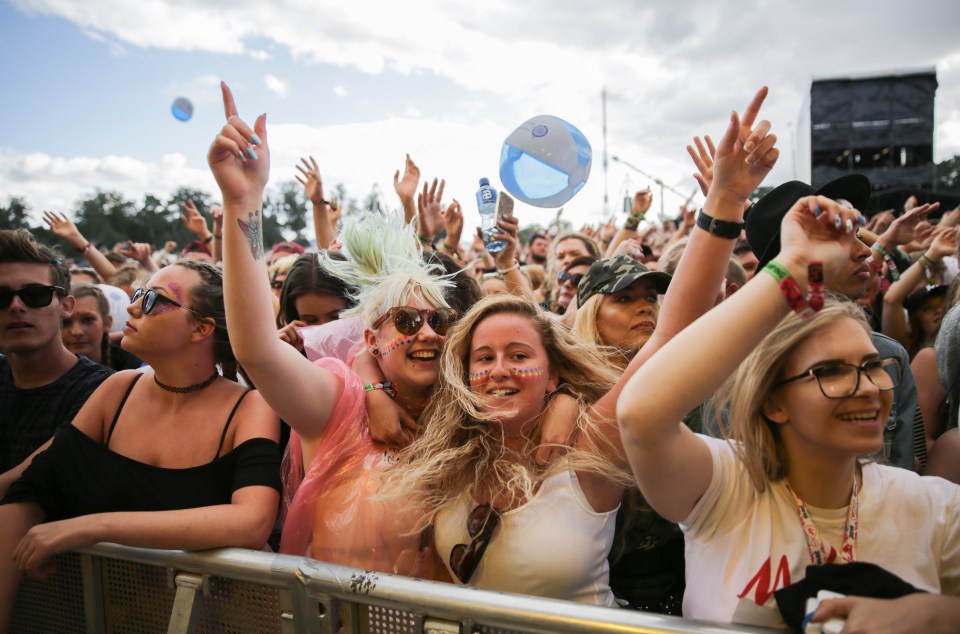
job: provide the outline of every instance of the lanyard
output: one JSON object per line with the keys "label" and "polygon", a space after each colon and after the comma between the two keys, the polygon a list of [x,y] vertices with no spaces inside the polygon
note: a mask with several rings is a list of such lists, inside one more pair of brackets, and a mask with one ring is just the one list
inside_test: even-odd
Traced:
{"label": "lanyard", "polygon": [[[811,562],[816,565],[826,564],[828,555],[826,547],[809,509],[804,503],[793,491],[787,483],[787,488],[793,497],[807,544]],[[849,563],[855,561],[855,553],[858,534],[858,511],[859,501],[858,488],[855,476],[846,524],[844,530],[840,557],[842,563]]]}

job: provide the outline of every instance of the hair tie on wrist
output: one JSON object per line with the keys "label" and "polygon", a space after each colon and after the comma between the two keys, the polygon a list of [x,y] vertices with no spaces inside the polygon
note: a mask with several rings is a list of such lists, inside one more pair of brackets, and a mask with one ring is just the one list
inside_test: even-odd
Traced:
{"label": "hair tie on wrist", "polygon": [[520,268],[519,262],[515,259],[513,266],[505,269],[497,269],[497,273],[504,274],[511,272]]}

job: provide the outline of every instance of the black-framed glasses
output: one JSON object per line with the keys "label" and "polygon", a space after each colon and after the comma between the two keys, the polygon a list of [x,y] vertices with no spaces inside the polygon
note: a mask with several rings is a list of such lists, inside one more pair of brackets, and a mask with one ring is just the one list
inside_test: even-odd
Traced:
{"label": "black-framed glasses", "polygon": [[469,544],[456,544],[451,550],[449,563],[451,569],[460,581],[466,584],[473,575],[501,519],[500,510],[492,507],[488,502],[475,507],[468,517],[467,524],[468,533],[471,539]]}
{"label": "black-framed glasses", "polygon": [[66,295],[67,291],[64,287],[49,285],[29,285],[17,290],[9,289],[0,289],[0,309],[5,309],[10,306],[15,296],[19,296],[23,304],[30,308],[42,308],[48,306],[52,301],[54,293],[59,293]]}
{"label": "black-framed glasses", "polygon": [[375,330],[385,323],[387,319],[392,319],[396,329],[403,335],[412,336],[421,330],[424,323],[427,323],[436,334],[444,337],[452,325],[459,317],[459,313],[455,309],[443,307],[431,310],[419,310],[415,308],[406,306],[391,308],[383,315],[373,322],[372,326]]}
{"label": "black-framed glasses", "polygon": [[154,289],[145,290],[141,288],[136,290],[132,298],[131,303],[135,303],[142,298],[141,312],[145,315],[150,314],[156,306],[158,301],[188,311],[200,320],[205,320],[211,318],[198,312],[193,309],[183,305],[172,299],[161,294]]}
{"label": "black-framed glasses", "polygon": [[560,285],[568,281],[572,286],[577,287],[583,278],[585,274],[581,273],[575,274],[571,274],[566,271],[560,271],[557,278]]}
{"label": "black-framed glasses", "polygon": [[816,380],[823,395],[831,399],[841,399],[853,396],[859,390],[861,374],[866,376],[869,381],[881,391],[891,391],[899,385],[901,376],[900,364],[896,358],[868,360],[859,366],[847,363],[833,363],[817,366],[797,375],[778,382],[775,387],[812,377]]}

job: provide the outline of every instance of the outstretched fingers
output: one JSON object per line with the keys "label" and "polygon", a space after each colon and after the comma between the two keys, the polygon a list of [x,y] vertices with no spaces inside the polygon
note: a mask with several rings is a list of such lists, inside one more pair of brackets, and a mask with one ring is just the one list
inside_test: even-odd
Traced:
{"label": "outstretched fingers", "polygon": [[768,94],[768,86],[763,86],[756,93],[744,111],[742,121],[742,125],[748,127],[752,127],[761,108],[764,101]]}

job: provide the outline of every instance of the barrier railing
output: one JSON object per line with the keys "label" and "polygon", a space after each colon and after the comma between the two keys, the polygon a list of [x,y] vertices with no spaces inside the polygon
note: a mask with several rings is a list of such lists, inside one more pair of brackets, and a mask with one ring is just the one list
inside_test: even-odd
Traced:
{"label": "barrier railing", "polygon": [[408,634],[459,632],[465,634],[527,634],[619,633],[768,632],[763,630],[704,623],[678,618],[463,587],[359,570],[298,557],[238,549],[197,552],[148,550],[101,543],[82,552],[58,556],[58,572],[46,581],[25,580],[17,599],[11,631],[24,634],[56,632],[189,633],[199,632],[305,634],[314,632]]}

